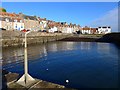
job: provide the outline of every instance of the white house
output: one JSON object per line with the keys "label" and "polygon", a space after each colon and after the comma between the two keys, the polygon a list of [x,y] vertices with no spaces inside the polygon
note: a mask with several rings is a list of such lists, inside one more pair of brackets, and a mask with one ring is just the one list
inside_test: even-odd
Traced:
{"label": "white house", "polygon": [[41,30],[45,30],[47,26],[47,21],[44,19],[40,19],[40,28]]}
{"label": "white house", "polygon": [[43,26],[45,29],[47,25],[47,21],[46,20],[42,20]]}
{"label": "white house", "polygon": [[105,26],[101,27],[98,27],[98,33],[100,34],[104,34],[111,33],[111,27],[109,26]]}
{"label": "white house", "polygon": [[82,28],[82,34],[91,34],[91,28],[86,26]]}
{"label": "white house", "polygon": [[58,28],[55,26],[51,28],[51,30],[50,28],[48,32],[54,32],[58,31]]}
{"label": "white house", "polygon": [[68,27],[64,26],[62,28],[62,33],[67,33],[67,28]]}
{"label": "white house", "polygon": [[72,33],[73,31],[72,27],[67,27],[67,31],[65,32],[69,33]]}
{"label": "white house", "polygon": [[22,20],[20,19],[14,19],[14,25],[13,26],[15,30],[23,30],[24,28],[24,24]]}

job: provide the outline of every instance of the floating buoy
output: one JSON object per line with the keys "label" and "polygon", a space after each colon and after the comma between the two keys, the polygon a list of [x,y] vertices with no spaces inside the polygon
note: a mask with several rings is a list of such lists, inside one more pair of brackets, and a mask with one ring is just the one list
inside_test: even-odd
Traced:
{"label": "floating buoy", "polygon": [[66,80],[66,83],[69,83],[69,80]]}
{"label": "floating buoy", "polygon": [[47,71],[49,70],[47,69],[46,69]]}

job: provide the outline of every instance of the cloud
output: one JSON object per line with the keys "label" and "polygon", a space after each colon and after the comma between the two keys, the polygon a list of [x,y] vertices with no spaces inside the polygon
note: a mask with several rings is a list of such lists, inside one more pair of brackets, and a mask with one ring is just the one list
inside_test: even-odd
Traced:
{"label": "cloud", "polygon": [[116,8],[112,10],[107,12],[104,16],[97,19],[93,21],[89,24],[88,25],[92,27],[105,26],[111,26],[112,30],[112,32],[118,32],[118,8]]}

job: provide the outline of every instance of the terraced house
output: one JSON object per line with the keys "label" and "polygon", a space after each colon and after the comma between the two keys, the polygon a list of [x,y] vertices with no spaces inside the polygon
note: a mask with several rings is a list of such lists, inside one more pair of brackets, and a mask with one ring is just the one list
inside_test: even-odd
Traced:
{"label": "terraced house", "polygon": [[47,22],[46,18],[42,18],[38,17],[37,18],[39,22],[39,30],[42,31],[46,30],[48,28],[47,25],[48,20]]}
{"label": "terraced house", "polygon": [[40,26],[39,22],[36,16],[31,16],[25,15],[21,13],[19,13],[19,17],[24,21],[24,27],[25,25],[24,29],[36,31],[39,30]]}
{"label": "terraced house", "polygon": [[20,30],[24,29],[24,23],[22,19],[20,18],[18,14],[13,13],[3,12],[1,10],[0,15],[0,25],[1,23],[0,28],[2,28],[8,30]]}
{"label": "terraced house", "polygon": [[64,33],[77,33],[78,31],[82,34],[104,34],[111,33],[111,27],[109,26],[99,27],[95,28],[87,27],[89,26],[81,27],[80,25],[72,24],[73,23],[68,24],[67,22],[57,22],[50,20],[45,19],[47,18],[42,18],[35,16],[31,16],[20,13],[19,14],[4,12],[5,10],[2,9],[4,8],[0,8],[0,28],[2,28],[8,30],[23,30],[23,29],[35,31],[39,31],[53,33],[57,32]]}

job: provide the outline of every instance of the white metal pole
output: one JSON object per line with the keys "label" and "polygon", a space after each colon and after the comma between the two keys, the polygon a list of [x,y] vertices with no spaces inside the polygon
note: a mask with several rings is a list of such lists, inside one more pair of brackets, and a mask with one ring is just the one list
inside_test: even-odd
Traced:
{"label": "white metal pole", "polygon": [[24,86],[28,86],[32,83],[34,83],[35,79],[32,78],[28,73],[28,64],[27,51],[27,34],[30,32],[26,32],[25,35],[25,43],[24,56],[24,75],[16,82],[19,84]]}
{"label": "white metal pole", "polygon": [[27,53],[27,33],[25,33],[25,43],[24,56],[24,67],[25,79],[25,83],[27,83],[27,78],[28,70],[28,66]]}

